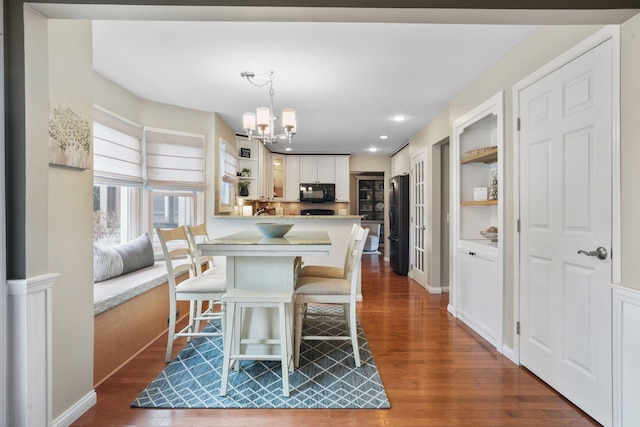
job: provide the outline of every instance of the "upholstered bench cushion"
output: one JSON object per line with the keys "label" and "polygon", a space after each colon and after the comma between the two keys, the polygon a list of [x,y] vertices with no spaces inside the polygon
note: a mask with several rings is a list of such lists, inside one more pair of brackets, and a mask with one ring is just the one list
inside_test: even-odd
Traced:
{"label": "upholstered bench cushion", "polygon": [[313,265],[309,265],[304,267],[299,271],[298,277],[305,277],[310,276],[321,277],[340,278],[344,278],[344,273],[343,268],[339,267],[331,266]]}
{"label": "upholstered bench cushion", "polygon": [[123,275],[94,284],[94,315],[97,315],[162,284],[167,282],[168,279],[165,261],[158,261],[151,266]]}
{"label": "upholstered bench cushion", "polygon": [[349,295],[351,290],[351,282],[345,279],[317,277],[308,276],[298,278],[295,288],[295,292],[298,293],[308,295]]}

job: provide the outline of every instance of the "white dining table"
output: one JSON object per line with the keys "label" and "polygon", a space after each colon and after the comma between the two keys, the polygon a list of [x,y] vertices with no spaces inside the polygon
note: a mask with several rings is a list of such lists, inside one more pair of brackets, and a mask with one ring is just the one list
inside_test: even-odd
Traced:
{"label": "white dining table", "polygon": [[[225,256],[227,269],[227,289],[235,288],[255,290],[293,291],[295,286],[297,262],[303,256],[328,256],[331,249],[331,241],[326,231],[298,231],[292,230],[283,237],[277,238],[265,238],[257,231],[244,231],[213,239],[197,245],[203,256]],[[273,310],[256,308],[246,310],[243,321],[243,336],[256,339],[267,337],[278,337],[279,326],[277,313]],[[251,352],[272,351],[266,344],[257,344],[251,348]],[[293,320],[293,303],[289,311]]]}

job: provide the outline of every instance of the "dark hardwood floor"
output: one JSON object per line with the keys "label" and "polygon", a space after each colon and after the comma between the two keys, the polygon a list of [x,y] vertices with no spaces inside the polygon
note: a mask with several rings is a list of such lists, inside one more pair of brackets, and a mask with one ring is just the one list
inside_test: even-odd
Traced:
{"label": "dark hardwood floor", "polygon": [[[97,388],[98,403],[72,425],[77,426],[292,426],[332,426],[341,425],[374,426],[536,426],[598,426],[598,424],[525,369],[517,366],[501,355],[467,327],[447,313],[448,294],[431,295],[410,279],[394,274],[379,255],[364,255],[363,260],[363,302],[359,308],[359,316],[391,404],[391,410],[232,409],[228,410],[204,409],[157,410],[130,408],[130,403],[165,366],[163,361],[166,338],[160,339],[117,373]],[[174,357],[184,345],[183,340],[174,346]]]}

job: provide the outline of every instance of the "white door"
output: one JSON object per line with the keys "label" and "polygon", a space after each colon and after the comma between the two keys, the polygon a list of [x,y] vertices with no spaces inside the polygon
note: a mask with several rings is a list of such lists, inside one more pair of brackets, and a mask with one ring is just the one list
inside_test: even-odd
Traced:
{"label": "white door", "polygon": [[521,128],[520,135],[520,214],[521,222],[520,245],[520,305],[521,315],[520,362],[599,422],[607,426],[612,422],[611,315],[611,294],[610,287],[612,268],[610,256],[600,260],[596,252],[600,247],[609,252],[612,245],[612,51],[612,43],[610,39],[519,92]]}
{"label": "white door", "polygon": [[427,175],[426,166],[426,151],[411,159],[412,161],[410,179],[411,184],[410,189],[411,222],[410,223],[410,252],[411,250],[410,263],[411,267],[409,273],[410,277],[424,287],[427,287],[427,273],[425,243],[429,232],[426,227],[426,215],[427,211],[426,196],[426,179]]}

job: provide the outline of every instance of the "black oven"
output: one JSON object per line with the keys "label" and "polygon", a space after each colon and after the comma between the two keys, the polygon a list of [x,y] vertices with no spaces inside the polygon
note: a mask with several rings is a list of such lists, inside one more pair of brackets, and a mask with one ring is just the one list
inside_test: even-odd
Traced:
{"label": "black oven", "polygon": [[335,184],[301,183],[300,186],[300,202],[322,203],[325,202],[335,202]]}

